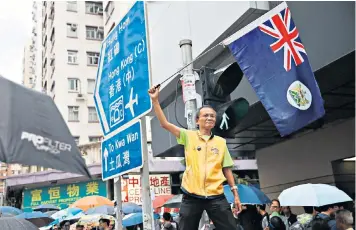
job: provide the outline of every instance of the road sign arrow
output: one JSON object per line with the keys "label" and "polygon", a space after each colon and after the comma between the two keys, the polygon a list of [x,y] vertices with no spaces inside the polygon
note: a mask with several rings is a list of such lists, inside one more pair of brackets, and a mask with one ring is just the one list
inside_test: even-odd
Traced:
{"label": "road sign arrow", "polygon": [[103,155],[105,159],[105,168],[106,172],[108,167],[107,166],[107,159],[109,154],[107,148],[105,148],[104,151]]}

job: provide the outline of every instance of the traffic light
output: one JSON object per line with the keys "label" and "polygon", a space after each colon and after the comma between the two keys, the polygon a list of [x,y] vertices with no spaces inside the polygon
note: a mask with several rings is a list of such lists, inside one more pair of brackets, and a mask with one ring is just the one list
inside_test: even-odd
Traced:
{"label": "traffic light", "polygon": [[240,98],[231,100],[230,94],[235,90],[240,83],[243,77],[243,73],[236,62],[228,66],[221,71],[217,72],[216,70],[205,67],[202,69],[201,76],[203,95],[203,105],[211,105],[217,112],[216,124],[214,129],[214,133],[223,137],[231,136],[231,132],[238,124],[247,113],[249,108],[249,102],[244,98]]}

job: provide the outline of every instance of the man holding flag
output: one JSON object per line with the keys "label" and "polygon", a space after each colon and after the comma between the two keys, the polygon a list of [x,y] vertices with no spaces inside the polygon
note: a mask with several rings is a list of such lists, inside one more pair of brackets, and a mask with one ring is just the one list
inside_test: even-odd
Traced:
{"label": "man holding flag", "polygon": [[290,10],[285,2],[279,5],[262,16],[224,41],[223,44],[228,46],[244,74],[247,78],[279,131],[281,136],[286,136],[302,128],[323,116],[325,112],[322,98],[305,50],[300,38],[298,30],[292,19]]}

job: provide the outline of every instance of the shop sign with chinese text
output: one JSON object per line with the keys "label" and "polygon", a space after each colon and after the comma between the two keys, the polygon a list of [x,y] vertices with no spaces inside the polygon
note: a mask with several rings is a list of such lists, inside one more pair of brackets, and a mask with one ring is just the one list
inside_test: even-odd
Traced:
{"label": "shop sign with chinese text", "polygon": [[[129,179],[123,179],[122,182],[122,201],[125,202],[132,202],[137,204],[140,205],[142,204],[141,189],[141,176],[139,175],[129,175]],[[150,184],[151,190],[155,193],[155,197],[162,195],[170,195],[171,193],[171,176],[168,174],[157,174],[155,175],[151,175],[149,176],[150,180]]]}
{"label": "shop sign with chinese text", "polygon": [[94,181],[76,183],[56,185],[31,189],[25,189],[23,193],[23,207],[24,211],[32,211],[32,209],[40,205],[45,204],[52,204],[62,209],[66,208],[73,203],[79,199],[87,196],[96,195],[107,197],[106,183],[101,180],[96,180]]}

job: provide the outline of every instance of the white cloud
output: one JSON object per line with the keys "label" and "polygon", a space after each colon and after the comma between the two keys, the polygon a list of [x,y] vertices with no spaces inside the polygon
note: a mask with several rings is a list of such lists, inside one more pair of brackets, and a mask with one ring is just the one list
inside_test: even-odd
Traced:
{"label": "white cloud", "polygon": [[5,77],[17,83],[21,83],[22,79],[22,63],[24,48],[29,39],[31,39],[32,21],[32,1],[23,1],[16,0],[12,1],[4,1],[0,8],[0,29],[1,27],[0,46],[1,53],[0,58],[0,74]]}

